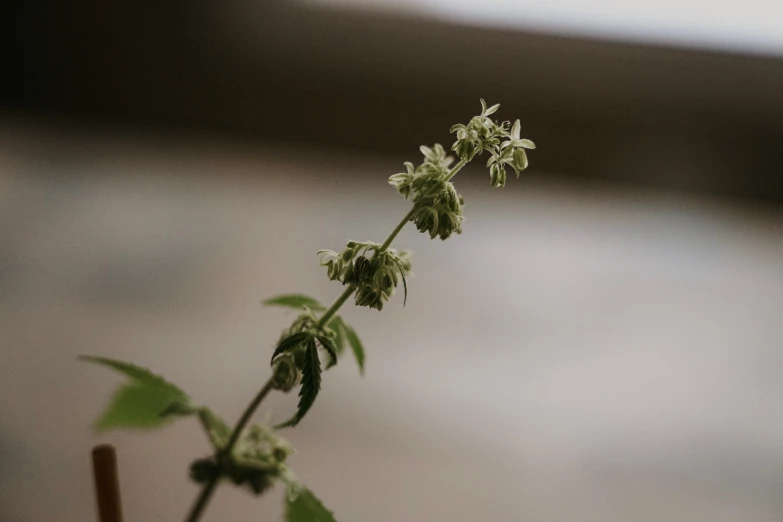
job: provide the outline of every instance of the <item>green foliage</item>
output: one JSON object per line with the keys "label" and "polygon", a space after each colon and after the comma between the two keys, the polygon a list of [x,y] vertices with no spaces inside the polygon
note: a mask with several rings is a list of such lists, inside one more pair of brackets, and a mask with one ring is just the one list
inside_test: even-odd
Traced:
{"label": "green foliage", "polygon": [[130,381],[115,392],[108,406],[95,424],[96,431],[102,432],[117,428],[140,429],[150,429],[166,425],[174,415],[178,415],[190,408],[190,400],[185,392],[147,369],[125,362],[101,357],[81,356],[81,360],[104,366],[127,376]]}
{"label": "green foliage", "polygon": [[316,337],[321,346],[327,351],[330,357],[330,361],[328,365],[327,364],[327,369],[335,365],[336,365],[338,357],[335,343],[330,337],[323,335],[316,336]]}
{"label": "green foliage", "polygon": [[280,354],[285,352],[292,351],[296,348],[304,345],[316,336],[311,332],[298,332],[283,338],[278,344],[272,355],[272,362]]}
{"label": "green foliage", "polygon": [[284,294],[277,296],[262,301],[264,305],[285,307],[295,309],[299,309],[306,308],[312,311],[322,311],[327,308],[317,300],[309,296],[302,294]]}
{"label": "green foliage", "polygon": [[299,394],[300,399],[298,405],[298,409],[293,418],[275,427],[277,428],[292,427],[297,425],[309,410],[314,402],[320,390],[321,382],[321,367],[315,340],[311,338],[308,340],[304,356],[304,361],[301,369],[302,373],[302,383]]}
{"label": "green foliage", "polygon": [[207,435],[213,447],[216,451],[220,451],[225,447],[229,440],[231,435],[231,430],[224,421],[208,408],[200,408],[198,411],[199,420]]}
{"label": "green foliage", "polygon": [[365,353],[363,345],[360,340],[354,329],[347,324],[343,323],[344,330],[346,339],[351,347],[360,370],[363,375],[364,371]]}
{"label": "green foliage", "polygon": [[308,489],[289,485],[288,492],[286,499],[285,522],[336,522],[333,513],[327,509],[319,499]]}
{"label": "green foliage", "polygon": [[345,348],[346,342],[343,319],[339,315],[335,315],[329,323],[328,327],[334,334],[334,340],[336,352],[339,357],[343,352]]}
{"label": "green foliage", "polygon": [[[366,306],[381,311],[384,303],[389,300],[401,279],[405,291],[404,306],[407,301],[407,284],[406,277],[411,267],[410,252],[405,250],[399,252],[374,242],[365,242],[349,241],[344,250],[338,253],[331,250],[321,250],[317,253],[321,255],[321,265],[327,267],[327,274],[331,280],[336,280],[355,288],[355,302],[357,306]],[[366,256],[372,255],[371,259]]]}
{"label": "green foliage", "polygon": [[350,346],[360,371],[360,373],[364,374],[364,361],[365,359],[364,348],[354,329],[346,323],[341,316],[335,316],[329,324],[330,329],[334,331],[335,335],[335,344],[338,357],[344,351],[346,344]]}

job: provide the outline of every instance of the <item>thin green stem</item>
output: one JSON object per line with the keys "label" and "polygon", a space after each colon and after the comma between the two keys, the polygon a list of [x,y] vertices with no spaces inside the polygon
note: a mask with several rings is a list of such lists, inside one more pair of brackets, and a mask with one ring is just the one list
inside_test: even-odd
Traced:
{"label": "thin green stem", "polygon": [[[251,402],[246,408],[242,415],[235,425],[228,442],[224,448],[217,452],[215,457],[218,461],[225,456],[229,456],[240,437],[242,432],[260,404],[273,388],[274,377],[270,377]],[[196,499],[186,519],[186,522],[194,522],[198,521],[209,502],[219,482],[220,477],[217,475],[206,483],[198,497]]]}
{"label": "thin green stem", "polygon": [[355,285],[349,285],[346,289],[335,301],[325,313],[321,316],[316,325],[316,328],[324,327],[355,290]]}
{"label": "thin green stem", "polygon": [[391,244],[396,237],[403,228],[412,217],[415,209],[411,209],[411,210],[402,220],[397,226],[390,234],[381,246],[378,252],[383,252],[388,249]]}
{"label": "thin green stem", "polygon": [[195,522],[199,520],[203,512],[206,508],[218,484],[220,479],[219,475],[216,474],[204,487],[195,501],[186,519],[186,522]]}
{"label": "thin green stem", "polygon": [[450,170],[446,178],[446,182],[452,179],[459,171],[463,167],[469,162],[469,160],[463,159],[462,159]]}
{"label": "thin green stem", "polygon": [[246,408],[239,420],[237,422],[232,432],[228,442],[221,452],[225,454],[230,454],[237,442],[241,434],[241,433],[260,404],[273,388],[274,382],[274,376],[271,376]]}

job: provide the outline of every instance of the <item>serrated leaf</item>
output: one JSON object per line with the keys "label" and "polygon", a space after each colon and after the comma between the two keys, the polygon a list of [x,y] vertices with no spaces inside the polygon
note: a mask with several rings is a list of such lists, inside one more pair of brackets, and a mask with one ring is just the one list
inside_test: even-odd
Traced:
{"label": "serrated leaf", "polygon": [[307,344],[302,372],[301,386],[299,394],[300,399],[297,413],[288,421],[277,426],[276,429],[296,426],[306,414],[314,402],[317,395],[320,390],[321,380],[321,367],[316,344],[314,339],[311,337]]}
{"label": "serrated leaf", "polygon": [[317,338],[322,347],[329,353],[330,359],[327,369],[337,364],[337,356],[336,347],[334,341],[328,337],[324,336],[317,336]]}
{"label": "serrated leaf", "polygon": [[163,426],[172,420],[171,417],[177,414],[181,415],[190,408],[191,401],[184,391],[147,369],[134,364],[107,358],[81,355],[80,360],[104,366],[116,371],[128,377],[130,381],[115,392],[110,403],[96,423],[96,430],[100,432],[115,428],[124,428],[147,429]]}
{"label": "serrated leaf", "polygon": [[[309,296],[302,294],[283,294],[264,300],[262,304],[269,306],[278,306],[299,309],[306,307],[313,311],[322,311],[327,308],[317,300]],[[320,253],[324,251],[319,251]]]}
{"label": "serrated leaf", "polygon": [[318,498],[308,488],[298,488],[294,491],[289,485],[289,491],[286,497],[285,522],[337,522],[332,512],[328,510]]}
{"label": "serrated leaf", "polygon": [[358,336],[353,328],[344,323],[346,338],[351,347],[362,375],[364,374],[364,369],[365,355],[364,348]]}
{"label": "serrated leaf", "polygon": [[274,351],[271,359],[273,361],[276,356],[284,352],[294,348],[306,342],[308,339],[312,339],[312,334],[308,332],[299,332],[289,336],[281,340]]}

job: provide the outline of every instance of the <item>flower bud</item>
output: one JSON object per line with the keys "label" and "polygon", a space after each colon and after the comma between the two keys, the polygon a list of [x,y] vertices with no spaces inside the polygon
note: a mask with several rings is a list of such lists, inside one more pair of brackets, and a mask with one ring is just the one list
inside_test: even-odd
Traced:
{"label": "flower bud", "polygon": [[298,378],[298,370],[293,356],[289,354],[280,354],[275,360],[273,364],[273,388],[284,392],[288,392],[296,385]]}
{"label": "flower bud", "polygon": [[471,161],[476,154],[478,150],[477,143],[470,139],[467,139],[458,141],[456,148],[456,152],[461,160],[467,161]]}
{"label": "flower bud", "polygon": [[354,260],[354,277],[357,282],[363,281],[367,277],[370,272],[371,268],[371,263],[365,256],[361,255]]}
{"label": "flower bud", "polygon": [[440,215],[437,233],[441,240],[445,240],[454,233],[461,233],[461,225],[462,217],[453,212],[442,212]]}
{"label": "flower bud", "polygon": [[380,311],[383,306],[383,299],[384,295],[383,293],[368,286],[363,286],[356,290],[355,300],[356,306],[365,306],[376,309]]}
{"label": "flower bud", "polygon": [[506,172],[504,167],[497,163],[493,163],[490,169],[491,179],[491,184],[493,187],[497,187],[501,188],[505,186],[506,180]]}
{"label": "flower bud", "polygon": [[213,480],[216,476],[220,475],[221,471],[217,463],[211,458],[205,458],[194,461],[191,465],[189,474],[191,479],[200,484],[207,483]]}
{"label": "flower bud", "polygon": [[526,153],[524,148],[520,147],[514,150],[513,155],[513,164],[518,176],[518,172],[526,169],[528,165],[528,161]]}

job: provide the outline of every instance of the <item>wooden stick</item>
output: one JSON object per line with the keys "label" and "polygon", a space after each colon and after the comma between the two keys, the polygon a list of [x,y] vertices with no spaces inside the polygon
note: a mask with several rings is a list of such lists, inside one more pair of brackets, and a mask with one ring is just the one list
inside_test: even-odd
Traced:
{"label": "wooden stick", "polygon": [[116,452],[113,446],[105,444],[93,447],[92,456],[99,522],[123,522],[121,505]]}

